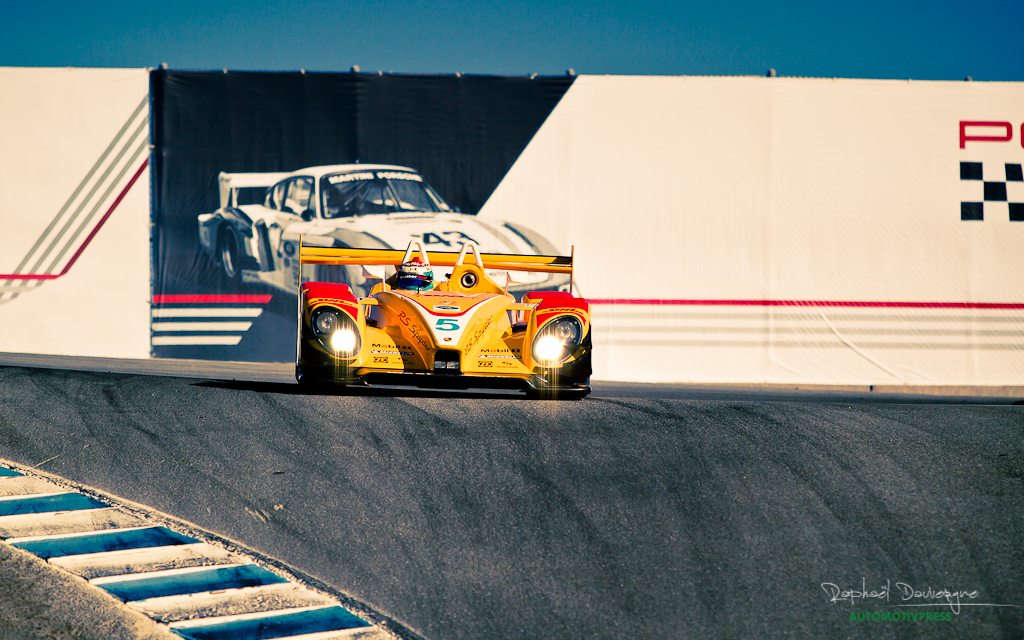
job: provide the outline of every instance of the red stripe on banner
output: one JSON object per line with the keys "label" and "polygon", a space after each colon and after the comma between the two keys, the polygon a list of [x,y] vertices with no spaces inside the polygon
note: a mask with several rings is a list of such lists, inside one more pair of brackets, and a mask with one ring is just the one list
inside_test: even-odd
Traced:
{"label": "red stripe on banner", "polygon": [[694,306],[754,306],[777,307],[849,307],[872,308],[927,308],[950,309],[1024,309],[1024,303],[980,303],[958,302],[923,302],[857,301],[795,300],[701,300],[679,299],[587,299],[591,304],[600,305]]}
{"label": "red stripe on banner", "polygon": [[230,303],[263,304],[268,303],[272,297],[271,295],[158,295],[153,297],[152,304],[192,304],[215,303]]}
{"label": "red stripe on banner", "polygon": [[59,274],[14,274],[0,275],[0,279],[9,280],[52,280],[65,276],[120,203],[148,165],[148,158],[147,158],[112,204],[96,226],[89,234],[85,240],[64,268]]}

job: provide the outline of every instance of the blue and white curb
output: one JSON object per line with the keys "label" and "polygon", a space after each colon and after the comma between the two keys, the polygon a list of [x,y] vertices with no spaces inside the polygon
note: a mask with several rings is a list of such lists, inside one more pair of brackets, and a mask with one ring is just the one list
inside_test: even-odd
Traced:
{"label": "blue and white curb", "polygon": [[0,540],[34,555],[99,587],[187,640],[384,640],[394,637],[334,599],[255,563],[237,550],[224,548],[152,523],[142,516],[84,493],[68,490],[47,479],[0,467]]}

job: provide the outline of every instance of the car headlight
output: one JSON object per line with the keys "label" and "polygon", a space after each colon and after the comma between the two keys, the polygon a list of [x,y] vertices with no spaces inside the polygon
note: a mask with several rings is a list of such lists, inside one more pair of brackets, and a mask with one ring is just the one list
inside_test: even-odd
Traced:
{"label": "car headlight", "polygon": [[350,357],[359,351],[360,343],[358,330],[349,316],[332,307],[322,307],[313,311],[311,322],[314,333],[323,345],[339,356]]}
{"label": "car headlight", "polygon": [[318,333],[327,335],[333,333],[338,325],[338,317],[334,312],[325,310],[318,314],[314,324],[315,329]]}
{"label": "car headlight", "polygon": [[350,354],[354,352],[357,341],[357,337],[354,331],[349,328],[344,328],[336,331],[331,335],[331,344],[335,351],[346,354]]}
{"label": "car headlight", "polygon": [[545,325],[538,333],[533,342],[533,355],[535,360],[543,366],[554,366],[565,362],[577,349],[582,338],[582,326],[579,320],[572,316],[560,316]]}
{"label": "car headlight", "polygon": [[563,343],[552,335],[545,335],[537,340],[534,348],[534,352],[538,360],[545,363],[555,361],[561,357],[563,349]]}

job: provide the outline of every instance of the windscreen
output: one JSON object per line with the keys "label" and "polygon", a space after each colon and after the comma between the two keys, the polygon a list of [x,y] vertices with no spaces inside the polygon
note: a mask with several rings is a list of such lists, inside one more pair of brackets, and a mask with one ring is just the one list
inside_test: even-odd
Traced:
{"label": "windscreen", "polygon": [[366,171],[326,176],[321,179],[322,214],[327,219],[372,214],[419,211],[434,212],[450,211],[449,206],[416,173],[393,171]]}

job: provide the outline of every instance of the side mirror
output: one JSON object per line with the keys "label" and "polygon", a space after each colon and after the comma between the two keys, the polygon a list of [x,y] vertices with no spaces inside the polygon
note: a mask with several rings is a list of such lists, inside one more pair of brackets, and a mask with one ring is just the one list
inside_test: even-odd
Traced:
{"label": "side mirror", "polygon": [[311,208],[303,211],[301,215],[302,219],[307,222],[315,220],[315,211]]}

